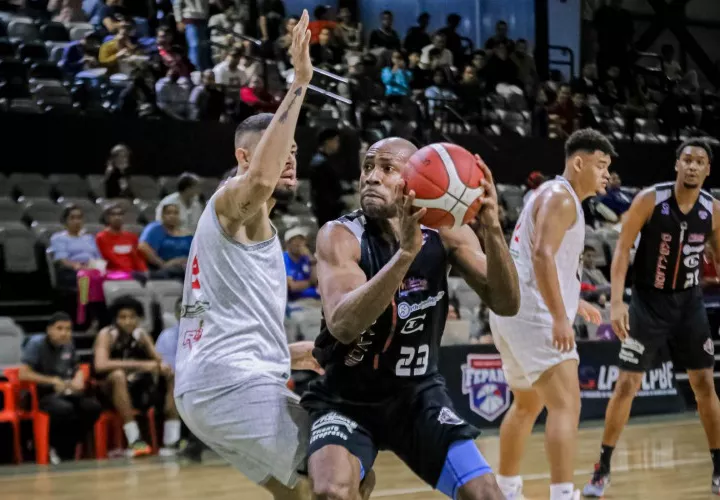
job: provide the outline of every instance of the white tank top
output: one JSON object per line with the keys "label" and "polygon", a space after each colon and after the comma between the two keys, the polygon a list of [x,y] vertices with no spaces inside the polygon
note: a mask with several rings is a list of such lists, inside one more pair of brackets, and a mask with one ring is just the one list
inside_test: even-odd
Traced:
{"label": "white tank top", "polygon": [[177,350],[175,382],[175,396],[192,390],[222,387],[235,384],[253,376],[264,374],[285,378],[290,375],[290,357],[283,322],[286,308],[287,284],[283,253],[276,233],[267,241],[245,246],[235,241],[225,233],[221,227],[214,207],[217,193],[209,201],[199,221],[190,251],[184,286]]}
{"label": "white tank top", "polygon": [[577,313],[580,295],[582,269],[581,256],[584,248],[585,230],[584,214],[581,203],[569,182],[560,175],[553,180],[546,182],[533,193],[524,207],[514,231],[510,245],[510,249],[519,277],[521,296],[521,306],[517,317],[545,323],[552,323],[552,317],[538,289],[532,258],[533,247],[535,236],[535,223],[533,219],[534,204],[540,194],[554,185],[561,185],[569,192],[575,201],[576,211],[576,219],[574,224],[565,234],[555,257],[555,262],[559,279],[560,291],[569,321],[574,321]]}

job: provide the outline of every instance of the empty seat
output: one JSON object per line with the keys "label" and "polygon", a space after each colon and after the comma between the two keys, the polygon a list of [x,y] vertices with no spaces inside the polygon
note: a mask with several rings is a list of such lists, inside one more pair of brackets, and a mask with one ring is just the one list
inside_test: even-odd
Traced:
{"label": "empty seat", "polygon": [[177,190],[178,176],[162,176],[158,178],[158,184],[160,188],[161,192],[161,196],[165,196]]}
{"label": "empty seat", "polygon": [[62,23],[58,22],[50,22],[42,27],[40,30],[40,39],[47,41],[68,42],[70,39],[70,35],[68,30]]}
{"label": "empty seat", "polygon": [[161,314],[169,313],[174,315],[175,305],[178,299],[182,296],[183,286],[180,282],[172,280],[149,280],[146,285],[147,290],[151,293],[155,302],[160,306]]}
{"label": "empty seat", "polygon": [[104,176],[100,174],[89,174],[86,178],[92,194],[96,197],[104,197],[105,195]]}
{"label": "empty seat", "polygon": [[50,52],[49,61],[56,63],[59,63],[62,59],[64,53],[65,47],[69,44],[62,42],[55,42],[50,44],[49,48]]}
{"label": "empty seat", "polygon": [[10,103],[10,111],[18,113],[41,114],[43,110],[37,104],[34,100],[30,99],[13,99]]}
{"label": "empty seat", "polygon": [[9,176],[9,183],[22,195],[28,197],[49,197],[51,189],[49,181],[40,174],[32,173],[14,173]]}
{"label": "empty seat", "polygon": [[16,222],[21,220],[23,212],[23,207],[12,199],[8,198],[0,198],[0,223],[4,224],[7,221],[11,221]]}
{"label": "empty seat", "polygon": [[8,37],[28,41],[36,40],[39,35],[36,27],[32,20],[28,18],[14,18],[8,25]]}
{"label": "empty seat", "polygon": [[0,59],[11,59],[15,57],[15,47],[9,40],[3,39],[0,42]]}
{"label": "empty seat", "polygon": [[143,221],[147,223],[153,222],[156,218],[156,209],[159,202],[153,201],[146,201],[141,204],[140,211],[139,221]]}
{"label": "empty seat", "polygon": [[218,187],[220,183],[220,179],[215,177],[201,177],[201,192],[205,200],[209,200],[210,197],[214,194]]}
{"label": "empty seat", "polygon": [[0,245],[2,245],[2,250],[4,266],[4,271],[14,273],[29,273],[38,271],[38,264],[35,251],[36,236],[28,227],[19,222],[15,223],[9,222],[0,225]]}
{"label": "empty seat", "polygon": [[65,227],[62,223],[58,222],[32,222],[31,228],[39,240],[43,245],[48,246],[52,235],[65,229]]}
{"label": "empty seat", "polygon": [[52,222],[59,221],[61,218],[62,207],[49,199],[41,198],[32,198],[24,203],[24,214],[30,221],[45,222]]}
{"label": "empty seat", "polygon": [[18,50],[18,58],[24,61],[44,61],[48,59],[49,54],[44,44],[37,42],[29,42],[21,45]]}
{"label": "empty seat", "polygon": [[68,91],[63,86],[51,85],[44,83],[37,86],[34,90],[33,94],[40,106],[67,107],[72,107],[72,99]]}
{"label": "empty seat", "polygon": [[7,366],[20,364],[22,355],[22,345],[24,338],[24,332],[20,326],[9,317],[0,317],[0,368]]}
{"label": "empty seat", "polygon": [[149,327],[152,319],[152,295],[149,290],[143,287],[136,281],[132,280],[126,281],[104,281],[103,288],[106,304],[111,305],[113,301],[122,296],[129,295],[136,299],[143,305],[144,313],[143,326]]}
{"label": "empty seat", "polygon": [[62,80],[64,76],[62,71],[55,62],[45,61],[34,62],[29,71],[29,79],[52,80]]}
{"label": "empty seat", "polygon": [[95,31],[94,25],[87,23],[71,23],[70,36],[71,40],[75,41],[83,39],[86,35]]}
{"label": "empty seat", "polygon": [[92,201],[86,198],[78,197],[62,197],[58,200],[58,204],[64,208],[69,205],[77,205],[83,212],[85,223],[105,223],[101,220],[102,214],[102,208]]}
{"label": "empty seat", "polygon": [[149,176],[143,176],[131,176],[129,182],[130,190],[136,198],[150,200],[159,198],[160,190],[158,183],[155,179]]}
{"label": "empty seat", "polygon": [[10,186],[6,176],[4,174],[0,173],[0,198],[6,197],[10,196],[12,191],[11,186]]}
{"label": "empty seat", "polygon": [[86,222],[84,225],[84,230],[88,233],[95,235],[104,230],[105,229],[105,225],[100,223],[90,223]]}
{"label": "empty seat", "polygon": [[67,197],[87,198],[89,191],[87,180],[76,174],[53,174],[48,178],[54,190],[58,196]]}

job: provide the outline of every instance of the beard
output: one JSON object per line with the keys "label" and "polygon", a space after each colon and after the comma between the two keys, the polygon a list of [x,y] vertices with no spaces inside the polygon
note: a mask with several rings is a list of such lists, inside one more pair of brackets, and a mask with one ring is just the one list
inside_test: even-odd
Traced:
{"label": "beard", "polygon": [[294,200],[296,194],[294,189],[282,187],[276,187],[272,194],[272,198],[276,200],[276,202],[284,203],[288,203]]}
{"label": "beard", "polygon": [[397,216],[397,208],[395,205],[391,204],[378,205],[374,204],[367,204],[362,199],[360,204],[364,214],[368,217],[374,219],[389,219]]}

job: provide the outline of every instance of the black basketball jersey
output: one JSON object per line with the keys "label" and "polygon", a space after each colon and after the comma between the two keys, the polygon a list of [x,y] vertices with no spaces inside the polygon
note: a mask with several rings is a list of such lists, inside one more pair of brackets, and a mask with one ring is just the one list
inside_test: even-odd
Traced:
{"label": "black basketball jersey", "polygon": [[650,218],[642,229],[634,263],[634,285],[641,289],[652,289],[670,292],[680,291],[699,286],[702,276],[702,265],[705,242],[712,231],[713,197],[702,189],[695,204],[686,215],[681,212],[674,194],[674,182],[655,184],[655,208]]}
{"label": "black basketball jersey", "polygon": [[[330,334],[323,319],[322,330],[316,341],[314,354],[326,371],[326,376],[319,382],[336,395],[349,400],[366,401],[375,399],[391,392],[396,385],[428,379],[437,373],[437,360],[448,309],[447,269],[448,263],[445,248],[437,231],[422,227],[423,245],[395,294],[392,302],[369,329],[354,342],[348,345],[341,343]],[[397,251],[383,236],[378,225],[359,210],[339,219],[358,239],[361,249],[360,266],[369,280],[381,270]]]}

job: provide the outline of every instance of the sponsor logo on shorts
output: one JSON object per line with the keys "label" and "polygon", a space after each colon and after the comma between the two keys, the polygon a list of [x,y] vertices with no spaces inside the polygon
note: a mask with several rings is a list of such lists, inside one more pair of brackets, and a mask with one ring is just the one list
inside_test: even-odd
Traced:
{"label": "sponsor logo on shorts", "polygon": [[[579,370],[581,397],[585,399],[609,399],[620,374],[620,367],[613,365],[601,365],[597,370],[594,366],[586,365],[580,365]],[[643,397],[672,396],[677,395],[677,390],[674,386],[674,374],[672,361],[665,361],[658,367],[646,371],[643,375],[641,386],[636,396]]]}
{"label": "sponsor logo on shorts", "polygon": [[403,334],[410,334],[423,331],[424,329],[424,321],[427,315],[428,314],[423,314],[408,319],[405,323],[400,333]]}
{"label": "sponsor logo on shorts", "polygon": [[402,301],[397,307],[397,314],[400,319],[407,319],[411,314],[436,306],[439,301],[444,297],[445,291],[441,291],[436,295],[428,298],[421,302],[412,305]]}
{"label": "sponsor logo on shorts", "polygon": [[705,240],[705,234],[699,233],[690,233],[688,237],[688,242],[691,243],[703,243]]}
{"label": "sponsor logo on shorts", "polygon": [[703,348],[709,355],[713,355],[714,356],[715,349],[713,340],[709,337],[705,342],[703,346]]}
{"label": "sponsor logo on shorts", "polygon": [[466,364],[462,365],[462,393],[468,395],[470,409],[481,417],[490,422],[494,421],[499,417],[509,408],[511,400],[511,394],[509,386],[506,381],[502,367],[502,361],[499,355],[493,354],[468,354]]}
{"label": "sponsor logo on shorts", "polygon": [[619,354],[619,358],[623,361],[633,364],[639,364],[639,356],[642,356],[645,350],[645,348],[641,343],[634,339],[628,337],[623,343]]}
{"label": "sponsor logo on shorts", "polygon": [[464,420],[459,417],[449,408],[443,407],[440,412],[438,416],[438,420],[441,424],[450,425],[454,426],[463,424]]}
{"label": "sponsor logo on shorts", "polygon": [[401,284],[399,294],[400,297],[404,297],[413,292],[422,291],[428,290],[428,283],[426,279],[420,278],[406,278]]}
{"label": "sponsor logo on shorts", "polygon": [[356,422],[336,412],[332,412],[323,416],[314,422],[311,429],[311,434],[310,443],[330,436],[339,438],[346,441],[358,426]]}

